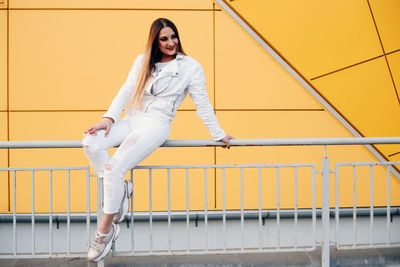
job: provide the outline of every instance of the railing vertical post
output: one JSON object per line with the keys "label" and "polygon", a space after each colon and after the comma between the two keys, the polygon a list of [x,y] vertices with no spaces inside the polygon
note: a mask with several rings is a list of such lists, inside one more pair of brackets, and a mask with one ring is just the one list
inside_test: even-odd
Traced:
{"label": "railing vertical post", "polygon": [[168,252],[172,253],[171,252],[172,248],[172,242],[171,225],[171,187],[170,168],[167,168],[167,170],[168,188]]}
{"label": "railing vertical post", "polygon": [[[325,153],[322,164],[322,171],[323,175],[322,176],[322,266],[325,267],[329,266],[330,264],[329,229],[329,172],[329,159]],[[325,149],[326,151],[326,146]]]}
{"label": "railing vertical post", "polygon": [[87,239],[87,243],[90,244],[90,171],[89,167],[86,171],[86,210],[86,223]]}
{"label": "railing vertical post", "polygon": [[53,251],[53,234],[52,221],[53,217],[52,198],[53,200],[52,193],[52,170],[49,170],[49,255],[51,258]]}
{"label": "railing vertical post", "polygon": [[[135,242],[134,233],[134,228],[135,230],[134,223],[134,199],[133,195],[130,199],[131,207],[131,216],[130,220],[131,228],[131,253],[133,254],[135,251],[134,240]],[[133,169],[131,169],[130,174],[130,180],[133,184]]]}
{"label": "railing vertical post", "polygon": [[32,170],[31,173],[31,203],[32,209],[31,207],[32,213],[31,213],[32,233],[32,255],[35,255],[35,200],[34,179],[34,170]]}
{"label": "railing vertical post", "polygon": [[186,174],[186,228],[187,246],[187,250],[185,251],[189,252],[190,250],[190,230],[189,219],[190,215],[189,194],[189,169],[187,168],[185,168]]}
{"label": "railing vertical post", "polygon": [[[102,218],[103,210],[103,179],[97,176],[96,175],[97,179],[97,190],[96,188],[97,194],[97,223],[96,230],[99,226]],[[100,267],[104,267],[104,259],[97,262],[97,266]],[[87,244],[90,245],[90,244],[91,243]],[[90,243],[90,240],[89,241]]]}
{"label": "railing vertical post", "polygon": [[70,169],[68,169],[67,172],[67,255],[70,256],[71,250],[71,242],[70,225],[70,218],[71,214],[70,209]]}
{"label": "railing vertical post", "polygon": [[97,177],[97,227],[99,226],[102,216],[102,209],[103,191],[103,182],[101,178]]}
{"label": "railing vertical post", "polygon": [[13,246],[14,250],[13,253],[15,257],[17,254],[17,238],[16,219],[16,172],[14,169],[13,174]]}

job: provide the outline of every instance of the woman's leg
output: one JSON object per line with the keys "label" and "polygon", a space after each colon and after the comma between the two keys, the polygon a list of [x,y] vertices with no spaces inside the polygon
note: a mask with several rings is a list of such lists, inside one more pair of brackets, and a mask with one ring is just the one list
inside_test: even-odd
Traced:
{"label": "woman's leg", "polygon": [[124,179],[125,173],[134,167],[163,143],[167,140],[170,130],[170,124],[165,122],[158,121],[151,119],[147,119],[142,121],[136,121],[133,128],[114,154],[112,158],[107,161],[103,161],[104,167],[104,204],[102,221],[100,223],[98,231],[88,252],[88,260],[93,261],[97,261],[103,259],[110,251],[112,242],[114,242],[120,233],[120,229],[118,224],[112,224],[113,217],[118,211],[122,202],[124,186]]}
{"label": "woman's leg", "polygon": [[[95,135],[86,134],[82,142],[85,153],[96,172],[97,176],[100,178],[104,178],[104,170],[105,166],[110,159],[107,149],[120,145],[130,132],[130,128],[128,122],[124,120],[118,120],[113,124],[107,137],[105,135],[105,130],[98,131]],[[99,233],[109,233],[110,227],[114,214],[104,214],[100,225],[98,229]]]}
{"label": "woman's leg", "polygon": [[[133,168],[149,155],[168,139],[170,128],[170,124],[167,122],[163,122],[152,119],[144,119],[134,122],[132,130],[106,165],[104,173],[104,203],[103,214],[115,214],[119,208],[123,194],[124,186],[123,187],[125,173]],[[110,224],[104,229],[109,231]]]}
{"label": "woman's leg", "polygon": [[85,134],[83,139],[82,144],[84,151],[96,173],[98,177],[103,178],[104,176],[104,168],[106,164],[110,159],[107,149],[120,145],[130,132],[130,128],[128,122],[124,120],[117,120],[112,126],[109,133],[107,137],[105,135],[105,130],[101,130],[93,134]]}

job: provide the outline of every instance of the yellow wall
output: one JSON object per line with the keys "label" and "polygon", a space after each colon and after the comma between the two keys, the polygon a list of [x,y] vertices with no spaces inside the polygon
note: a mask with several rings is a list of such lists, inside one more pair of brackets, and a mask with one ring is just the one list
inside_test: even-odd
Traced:
{"label": "yellow wall", "polygon": [[[224,1],[233,8],[270,44],[290,63],[364,136],[400,136],[400,123],[394,118],[399,118],[400,112],[400,78],[398,70],[400,49],[400,38],[398,32],[400,24],[398,17],[400,10],[400,2],[396,0],[354,0],[324,1],[312,0],[308,1],[238,0],[236,1]],[[380,152],[388,159],[396,160],[389,155],[400,152],[400,145],[377,146]]]}
{"label": "yellow wall", "polygon": [[[400,49],[400,40],[396,30],[399,25],[398,15],[400,11],[400,2],[395,0],[377,1],[326,1],[322,3],[316,0],[296,2],[288,0],[279,1],[259,0],[223,1],[229,6],[291,65],[341,114],[364,136],[400,136],[400,125],[398,121],[400,110],[399,92],[398,57]],[[377,147],[381,154],[389,160],[399,160],[400,145],[378,145]],[[306,130],[306,137],[314,137],[311,127]],[[327,127],[329,121],[325,119],[318,126]],[[398,180],[392,177],[395,188],[399,186]],[[361,159],[362,152],[349,161]],[[233,48],[231,53],[240,46],[229,43]],[[288,91],[286,97],[292,99],[293,93]],[[351,203],[351,194],[343,203]],[[257,60],[247,60],[248,66]],[[302,99],[298,99],[298,107],[302,106]],[[332,130],[328,136],[338,136]],[[383,171],[380,183],[385,183]],[[268,79],[268,87],[274,80]],[[282,119],[277,122],[282,127]],[[336,128],[340,124],[335,120]],[[295,133],[299,134],[298,126]],[[309,120],[310,116],[303,116]],[[224,51],[227,55],[230,51]],[[278,80],[282,85],[282,79]],[[342,159],[346,155],[340,155]]]}
{"label": "yellow wall", "polygon": [[[48,1],[9,0],[7,10],[0,11],[0,70],[0,106],[1,140],[80,140],[85,128],[99,119],[106,109],[124,81],[135,57],[143,51],[150,23],[157,17],[168,17],[177,24],[185,51],[199,61],[205,70],[208,94],[223,128],[237,138],[270,138],[347,137],[352,136],[290,76],[245,33],[227,14],[216,8],[210,0],[193,1]],[[319,170],[323,151],[321,147],[279,148],[262,147],[242,148],[235,147],[228,151],[221,148],[160,148],[140,165],[191,164],[272,163],[316,162]],[[311,78],[356,61],[379,54],[379,46],[370,45],[361,49],[358,54],[344,53],[340,59],[333,55],[320,64],[316,63],[323,53],[310,49],[310,54],[290,53],[296,45],[290,40],[298,34],[280,26],[268,38],[292,60],[296,67]],[[87,166],[88,162],[81,149],[21,149],[1,152],[0,166]],[[195,114],[195,108],[189,96],[179,109],[178,114],[172,125],[171,139],[209,139],[209,133]],[[357,75],[343,71],[311,81],[325,90],[327,95],[332,88],[348,81],[349,77],[361,77],[372,70],[382,70],[382,58],[364,65],[367,69],[357,68]],[[328,148],[332,168],[337,161],[376,161],[363,147],[338,147]],[[83,171],[71,172],[72,212],[84,211],[86,207],[86,180]],[[209,209],[222,209],[222,177],[220,171],[208,170],[207,203]],[[164,171],[153,171],[153,210],[167,210],[167,177]],[[147,171],[135,170],[134,175],[135,210],[147,210],[149,204]],[[172,208],[182,210],[186,208],[185,171],[171,171]],[[190,175],[190,209],[204,209],[204,193],[203,170],[191,170]],[[16,199],[18,212],[31,212],[30,173],[18,173],[17,180],[18,194]],[[38,172],[35,184],[35,198],[36,212],[48,212],[49,186],[48,173]],[[263,170],[263,209],[276,207],[276,175],[274,170]],[[55,172],[53,179],[54,196],[53,211],[66,211],[66,172]],[[257,170],[245,170],[245,208],[258,208]],[[228,209],[240,209],[240,173],[236,171],[227,171]],[[281,169],[281,208],[293,208],[293,169]],[[299,207],[311,206],[311,176],[309,170],[299,170]],[[12,181],[5,175],[0,177],[0,212],[9,212],[9,206],[12,201]],[[369,172],[361,169],[357,178],[360,183],[358,193],[359,205],[369,205]],[[385,205],[385,169],[375,167],[376,194],[375,205]],[[352,190],[346,179],[341,182],[341,206],[352,206]],[[392,204],[400,204],[399,184],[392,178]],[[95,178],[90,178],[91,211],[96,209]],[[316,36],[309,33],[319,44],[330,43],[325,38],[329,33]],[[357,18],[362,29],[370,15],[361,12]],[[377,34],[372,29],[362,34],[361,40],[368,41]],[[399,69],[397,53],[388,55],[389,63]],[[341,1],[329,14],[332,20],[344,5]],[[295,21],[305,23],[303,27],[312,31],[313,23],[307,22],[304,17]],[[320,176],[317,176],[317,201],[321,201]],[[279,21],[279,16],[263,16],[268,23]],[[358,6],[353,6],[340,25],[348,24],[352,10]],[[356,90],[361,90],[366,83],[373,91],[374,85],[365,80],[365,84],[357,84]],[[390,88],[390,81],[379,76],[386,85]],[[299,44],[299,51],[304,51],[306,44]],[[347,46],[355,50],[358,42]],[[332,26],[339,35],[341,27]],[[393,91],[385,89],[388,99]]]}

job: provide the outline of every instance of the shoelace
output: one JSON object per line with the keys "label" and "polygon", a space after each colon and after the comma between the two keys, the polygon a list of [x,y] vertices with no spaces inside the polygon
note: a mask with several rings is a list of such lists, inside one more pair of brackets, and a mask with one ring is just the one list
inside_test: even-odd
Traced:
{"label": "shoelace", "polygon": [[93,242],[90,247],[96,250],[97,251],[99,251],[99,246],[102,242],[100,241],[103,241],[104,237],[100,236],[97,232],[94,238]]}

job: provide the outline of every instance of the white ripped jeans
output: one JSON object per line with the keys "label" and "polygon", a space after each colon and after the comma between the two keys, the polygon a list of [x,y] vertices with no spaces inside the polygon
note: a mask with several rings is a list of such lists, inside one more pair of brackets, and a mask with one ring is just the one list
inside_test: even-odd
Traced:
{"label": "white ripped jeans", "polygon": [[[86,134],[82,142],[85,153],[94,169],[98,177],[104,177],[104,203],[103,212],[107,214],[112,214],[117,213],[122,199],[124,187],[124,177],[126,173],[137,165],[154,151],[168,139],[170,131],[170,122],[157,119],[141,114],[128,115],[122,119],[118,120],[113,124],[107,137],[105,137],[105,130],[100,130],[94,135]],[[107,149],[119,145],[119,147],[112,157],[109,156]]]}

